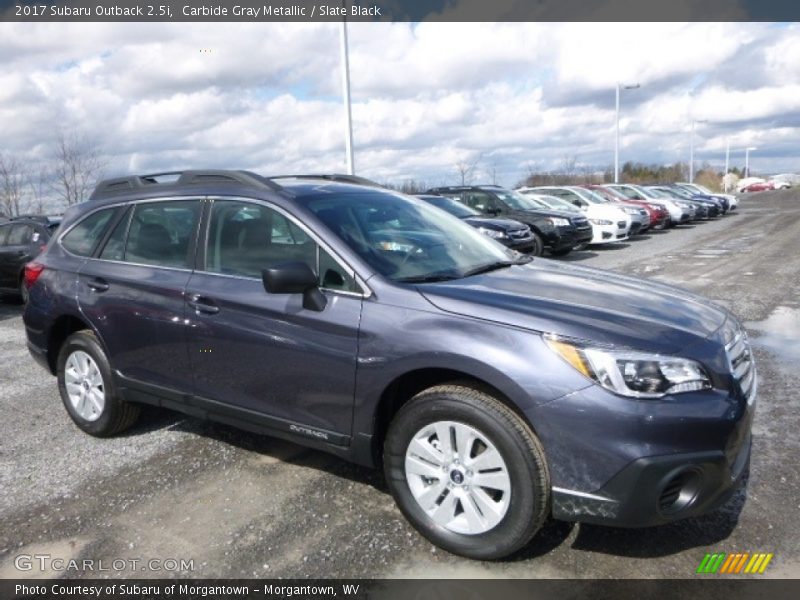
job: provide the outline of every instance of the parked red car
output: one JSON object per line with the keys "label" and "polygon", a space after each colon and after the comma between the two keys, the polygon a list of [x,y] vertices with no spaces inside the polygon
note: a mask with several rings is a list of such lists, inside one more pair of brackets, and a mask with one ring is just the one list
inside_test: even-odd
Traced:
{"label": "parked red car", "polygon": [[753,192],[768,191],[776,189],[774,183],[769,181],[765,181],[763,182],[759,182],[753,183],[741,189],[742,192]]}
{"label": "parked red car", "polygon": [[669,224],[669,212],[662,206],[645,201],[629,199],[612,189],[597,185],[583,185],[582,187],[589,189],[610,201],[629,204],[634,204],[642,207],[648,212],[650,219],[650,227],[653,229],[663,229]]}

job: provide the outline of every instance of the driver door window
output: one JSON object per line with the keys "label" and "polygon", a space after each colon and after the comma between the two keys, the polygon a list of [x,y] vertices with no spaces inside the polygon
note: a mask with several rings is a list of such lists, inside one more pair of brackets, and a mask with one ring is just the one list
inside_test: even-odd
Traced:
{"label": "driver door window", "polygon": [[320,287],[332,290],[360,293],[353,274],[342,267],[330,254],[323,249],[295,223],[279,212],[258,204],[235,201],[218,200],[214,202],[208,232],[205,270],[209,272],[261,279],[262,270],[273,265],[290,262],[305,262],[320,276]]}

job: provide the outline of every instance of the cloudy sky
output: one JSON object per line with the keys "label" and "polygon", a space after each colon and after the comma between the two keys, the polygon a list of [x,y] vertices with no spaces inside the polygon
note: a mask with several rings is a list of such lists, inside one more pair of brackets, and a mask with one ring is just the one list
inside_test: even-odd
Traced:
{"label": "cloudy sky", "polygon": [[[613,165],[615,82],[640,83],[640,89],[622,92],[622,160],[665,163],[688,160],[690,120],[708,120],[696,126],[696,160],[723,165],[726,143],[730,142],[732,165],[744,163],[744,147],[755,146],[750,165],[754,173],[800,172],[800,26],[744,23],[684,24],[366,23],[349,25],[356,172],[364,176],[397,183],[410,178],[438,184],[457,182],[456,163],[479,160],[476,178],[513,186],[531,169],[556,169],[570,156],[587,168]],[[343,118],[338,24],[247,24],[1,23],[0,32],[0,150],[35,162],[46,162],[58,129],[90,137],[108,158],[107,175],[208,167],[246,168],[265,173],[345,171]]]}

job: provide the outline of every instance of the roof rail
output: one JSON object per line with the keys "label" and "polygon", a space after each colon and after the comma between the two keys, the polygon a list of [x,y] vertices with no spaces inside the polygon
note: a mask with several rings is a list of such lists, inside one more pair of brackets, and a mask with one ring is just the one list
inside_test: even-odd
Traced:
{"label": "roof rail", "polygon": [[369,179],[354,175],[333,173],[331,174],[309,174],[287,175],[282,175],[267,177],[268,180],[293,179],[321,179],[329,181],[344,183],[352,183],[352,184],[384,188],[385,186],[379,183]]}
{"label": "roof rail", "polygon": [[14,216],[9,218],[10,221],[25,220],[29,220],[33,221],[47,224],[51,222],[52,218],[48,216],[44,215],[26,214]]}
{"label": "roof rail", "polygon": [[275,191],[282,189],[280,185],[258,174],[242,170],[186,170],[116,178],[104,180],[98,183],[89,199],[91,201],[103,198],[157,186],[167,189],[175,187],[208,183],[223,184],[227,183],[269,188]]}

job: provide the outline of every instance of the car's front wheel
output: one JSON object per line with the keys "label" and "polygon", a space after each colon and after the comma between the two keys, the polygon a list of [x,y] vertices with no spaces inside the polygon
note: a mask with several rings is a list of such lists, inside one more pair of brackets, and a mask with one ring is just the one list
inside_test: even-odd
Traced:
{"label": "car's front wheel", "polygon": [[550,490],[549,476],[543,449],[534,433],[522,419],[497,399],[481,391],[462,385],[443,385],[421,392],[402,408],[391,423],[384,446],[384,467],[388,485],[400,509],[416,529],[433,543],[453,553],[476,559],[495,559],[505,557],[526,545],[539,529],[547,516]]}
{"label": "car's front wheel", "polygon": [[57,375],[59,391],[66,410],[77,426],[85,432],[98,437],[107,437],[125,430],[135,422],[140,412],[139,405],[128,403],[120,398],[114,385],[110,366],[104,351],[96,337],[91,331],[83,330],[72,334],[64,343],[59,353],[57,365]]}

